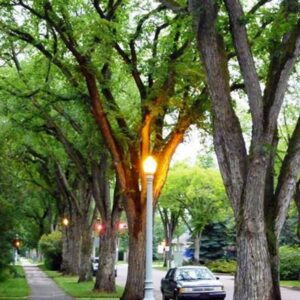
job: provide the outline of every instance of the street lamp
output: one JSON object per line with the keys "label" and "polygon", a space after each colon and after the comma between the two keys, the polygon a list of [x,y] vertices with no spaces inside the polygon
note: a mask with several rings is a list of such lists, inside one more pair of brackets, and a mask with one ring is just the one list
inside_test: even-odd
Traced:
{"label": "street lamp", "polygon": [[14,249],[14,264],[16,264],[18,260],[18,254],[21,244],[21,240],[20,242],[19,236],[20,235],[16,234],[15,238],[12,242]]}
{"label": "street lamp", "polygon": [[143,164],[144,171],[146,175],[147,185],[147,192],[146,221],[146,261],[145,272],[144,293],[144,300],[154,300],[153,288],[152,269],[153,244],[153,180],[157,165],[155,160],[152,156],[148,156],[145,160]]}
{"label": "street lamp", "polygon": [[68,218],[64,217],[62,220],[62,224],[66,227],[68,227],[69,223],[69,222]]}

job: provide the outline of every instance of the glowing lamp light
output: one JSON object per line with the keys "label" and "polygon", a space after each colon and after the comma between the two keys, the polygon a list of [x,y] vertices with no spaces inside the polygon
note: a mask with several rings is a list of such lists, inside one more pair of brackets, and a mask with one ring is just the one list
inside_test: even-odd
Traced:
{"label": "glowing lamp light", "polygon": [[69,220],[65,217],[64,219],[63,217],[62,224],[67,227],[69,224]]}
{"label": "glowing lamp light", "polygon": [[120,230],[124,230],[128,228],[128,225],[125,223],[119,223],[118,226],[119,231]]}
{"label": "glowing lamp light", "polygon": [[20,241],[16,241],[15,245],[18,249],[20,245]]}
{"label": "glowing lamp light", "polygon": [[96,226],[96,230],[100,232],[103,228],[103,225],[101,224],[97,224]]}
{"label": "glowing lamp light", "polygon": [[143,164],[143,168],[145,173],[151,175],[153,175],[156,171],[157,167],[157,163],[155,159],[151,156],[149,156],[144,160]]}

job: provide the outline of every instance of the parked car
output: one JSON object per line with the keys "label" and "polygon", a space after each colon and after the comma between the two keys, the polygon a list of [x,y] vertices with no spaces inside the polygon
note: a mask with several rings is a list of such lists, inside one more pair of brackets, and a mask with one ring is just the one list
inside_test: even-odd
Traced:
{"label": "parked car", "polygon": [[91,260],[91,264],[93,276],[96,276],[96,274],[98,270],[99,262],[99,258],[97,257],[93,257]]}
{"label": "parked car", "polygon": [[[99,261],[99,257],[93,257],[91,261],[91,265],[93,276],[96,276],[97,270],[98,272]],[[117,269],[115,265],[115,277],[117,277]]]}
{"label": "parked car", "polygon": [[207,267],[201,266],[181,266],[183,267],[170,268],[165,277],[161,281],[161,289],[162,295],[164,300],[175,299],[175,300],[202,299],[216,299],[223,300],[226,295],[223,284],[213,274]]}

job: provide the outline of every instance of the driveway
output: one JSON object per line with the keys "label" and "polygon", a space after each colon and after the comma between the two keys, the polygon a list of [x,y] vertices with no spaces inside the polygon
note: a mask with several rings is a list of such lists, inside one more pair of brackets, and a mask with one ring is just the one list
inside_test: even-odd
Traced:
{"label": "driveway", "polygon": [[[219,278],[220,276],[220,280],[224,285],[226,293],[226,300],[232,300],[233,298],[234,284],[234,278],[233,276],[225,275],[218,275]],[[154,291],[155,299],[157,300],[161,300],[162,298],[160,291],[160,283],[161,279],[165,276],[166,272],[154,269],[153,270],[153,277]],[[281,288],[281,290],[282,300],[299,300],[300,298],[300,291],[291,289],[289,288]],[[121,286],[124,286],[126,282],[127,272],[127,265],[123,264],[125,265],[118,265],[117,267],[118,269],[117,284]]]}

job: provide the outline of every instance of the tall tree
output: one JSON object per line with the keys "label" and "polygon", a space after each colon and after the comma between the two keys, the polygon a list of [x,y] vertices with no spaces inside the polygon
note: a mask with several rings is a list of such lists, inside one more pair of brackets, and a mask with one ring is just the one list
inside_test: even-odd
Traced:
{"label": "tall tree", "polygon": [[[142,13],[144,4],[137,1],[128,2],[116,1],[68,2],[43,0],[45,1],[1,1],[1,26],[3,33],[10,36],[10,40],[22,40],[40,52],[53,64],[58,68],[72,86],[82,93],[81,100],[88,104],[104,138],[113,160],[119,183],[125,199],[124,206],[128,218],[129,240],[129,274],[122,299],[143,299],[144,260],[145,254],[145,222],[146,180],[141,168],[141,163],[147,155],[153,154],[158,161],[158,168],[154,180],[154,206],[165,182],[171,157],[190,125],[204,110],[202,104],[207,95],[202,93],[203,86],[199,85],[195,90],[195,78],[201,79],[201,72],[197,71],[194,65],[196,57],[190,47],[191,35],[184,20],[164,11],[164,6],[153,7],[149,5],[145,14]],[[120,84],[130,75],[127,87],[131,88],[131,94]],[[132,101],[134,109],[124,110],[124,101]],[[145,38],[149,30],[155,33]],[[22,22],[17,21],[21,12]],[[6,19],[6,14],[10,15],[10,20]],[[181,77],[183,73],[187,74],[186,78]],[[134,6],[134,12],[130,13]],[[190,55],[185,55],[189,51]]]}
{"label": "tall tree", "polygon": [[168,205],[171,212],[180,214],[177,216],[183,220],[191,236],[194,240],[194,245],[195,249],[194,254],[194,262],[199,264],[200,256],[200,249],[202,232],[206,225],[215,221],[220,221],[230,214],[226,200],[225,190],[219,173],[218,171],[210,168],[205,169],[195,166],[190,166],[182,163],[178,163],[171,168],[165,187],[162,192],[160,205]]}
{"label": "tall tree", "polygon": [[[246,28],[247,20],[252,15],[257,17],[256,12],[268,1],[259,1],[246,15],[239,0],[224,0],[225,8],[218,5],[217,1],[204,1],[190,1],[190,11],[193,17],[198,43],[198,47],[203,62],[213,107],[214,143],[223,179],[234,210],[237,226],[238,263],[234,295],[235,299],[281,299],[279,286],[278,261],[278,238],[286,217],[289,204],[293,196],[300,167],[300,119],[299,117],[293,133],[276,182],[274,178],[274,158],[278,141],[277,128],[278,118],[283,101],[288,81],[295,65],[300,49],[300,23],[297,13],[299,7],[297,1],[283,1],[281,5],[274,10],[269,28],[273,34],[264,36],[269,42],[265,57],[266,74],[263,79],[264,91],[261,90],[260,71],[255,62],[255,50]],[[230,57],[218,26],[222,11],[229,18],[229,22],[234,54],[237,58],[246,95],[248,99],[252,121],[252,132],[250,149],[247,151],[239,120],[234,109],[229,83],[230,73],[228,62]],[[267,25],[257,30],[258,37]],[[278,24],[285,24],[279,31]]]}

